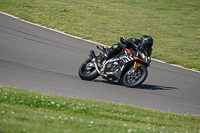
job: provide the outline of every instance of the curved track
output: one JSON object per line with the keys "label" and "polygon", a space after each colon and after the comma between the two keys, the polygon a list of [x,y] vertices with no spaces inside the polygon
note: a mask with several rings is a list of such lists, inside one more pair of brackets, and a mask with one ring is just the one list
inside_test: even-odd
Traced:
{"label": "curved track", "polygon": [[88,53],[90,49],[96,49],[95,44],[79,39],[74,38],[60,33],[27,23],[0,13],[0,84],[15,86],[21,88],[41,91],[63,95],[88,98],[91,99],[96,99],[105,101],[126,103],[144,107],[180,113],[196,114],[200,115],[200,73],[191,71],[173,66],[165,63],[161,63],[156,61],[152,61],[152,64],[149,68],[149,74],[146,81],[140,86],[136,88],[127,88],[119,84],[109,83],[100,78],[90,82],[81,80],[78,76],[77,72],[80,64],[88,57]]}

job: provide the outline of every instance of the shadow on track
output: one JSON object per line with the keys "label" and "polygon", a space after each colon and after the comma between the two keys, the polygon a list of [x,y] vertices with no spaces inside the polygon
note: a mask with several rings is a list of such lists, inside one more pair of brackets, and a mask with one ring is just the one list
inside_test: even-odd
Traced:
{"label": "shadow on track", "polygon": [[[154,90],[170,90],[179,89],[175,87],[165,86],[152,85],[146,84],[142,84],[139,86],[131,89],[139,89]],[[124,86],[125,87],[122,83],[108,82],[110,81],[100,80],[93,80],[93,82],[101,82],[107,84],[115,85],[120,86]]]}
{"label": "shadow on track", "polygon": [[139,89],[154,90],[170,90],[179,89],[175,87],[163,86],[153,85],[143,84],[137,87]]}

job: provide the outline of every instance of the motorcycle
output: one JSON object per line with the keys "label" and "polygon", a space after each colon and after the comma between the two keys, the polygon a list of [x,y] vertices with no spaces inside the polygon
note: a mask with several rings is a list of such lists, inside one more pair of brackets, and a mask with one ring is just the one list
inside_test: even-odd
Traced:
{"label": "motorcycle", "polygon": [[[119,53],[108,58],[102,61],[98,59],[101,55],[102,54],[101,52],[96,56],[94,51],[92,49],[89,53],[89,58],[86,59],[80,66],[78,71],[79,77],[83,80],[92,80],[98,77],[99,76],[101,76],[108,81],[117,82],[122,82],[124,86],[133,88],[138,86],[142,84],[145,80],[146,79],[148,74],[147,67],[150,66],[151,60],[150,56],[147,51],[143,48],[139,48],[135,49],[131,48],[123,48]],[[106,47],[105,49],[102,45],[102,50],[101,48],[97,46],[97,49],[101,50],[102,52],[106,52]]]}

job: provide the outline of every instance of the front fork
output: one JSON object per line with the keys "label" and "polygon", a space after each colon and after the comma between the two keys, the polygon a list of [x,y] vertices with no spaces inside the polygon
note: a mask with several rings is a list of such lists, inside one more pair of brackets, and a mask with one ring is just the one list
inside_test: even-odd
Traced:
{"label": "front fork", "polygon": [[[135,69],[137,69],[137,61],[135,61],[133,67]],[[137,51],[136,56],[138,56],[138,52]]]}
{"label": "front fork", "polygon": [[[137,62],[138,61],[135,61],[133,66],[129,72],[128,74],[131,75],[135,75],[136,69],[137,71],[137,65],[138,67]],[[138,52],[137,51],[136,56],[138,56]]]}
{"label": "front fork", "polygon": [[135,60],[133,67],[135,70],[137,67],[137,62]]}

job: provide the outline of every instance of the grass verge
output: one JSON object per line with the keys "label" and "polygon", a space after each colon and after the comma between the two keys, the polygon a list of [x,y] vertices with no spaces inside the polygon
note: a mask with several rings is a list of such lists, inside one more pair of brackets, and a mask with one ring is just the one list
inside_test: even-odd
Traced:
{"label": "grass verge", "polygon": [[63,96],[27,90],[20,89],[6,86],[0,86],[0,132],[4,133],[9,132],[9,133],[36,132],[49,133],[60,132],[75,133],[77,132],[88,133],[92,132],[113,133],[152,132],[192,132],[196,133],[200,132],[200,117],[196,115],[181,114],[177,114],[173,113],[138,107],[129,105],[117,103],[111,103],[80,98],[76,98]]}
{"label": "grass verge", "polygon": [[151,57],[166,61],[167,63],[178,64],[188,68],[200,70],[200,18],[199,20],[200,12],[200,1],[198,0],[158,0],[124,0],[126,1],[118,0],[102,0],[98,1],[92,0],[39,0],[0,0],[0,11],[6,12],[31,22],[36,23],[55,29],[66,32],[66,33],[81,37],[85,39],[92,40],[103,44],[110,45],[118,42],[120,36],[124,36],[128,38],[133,37],[139,38],[143,34],[148,34],[154,38],[153,53]]}

